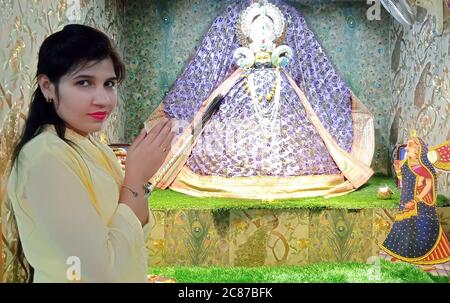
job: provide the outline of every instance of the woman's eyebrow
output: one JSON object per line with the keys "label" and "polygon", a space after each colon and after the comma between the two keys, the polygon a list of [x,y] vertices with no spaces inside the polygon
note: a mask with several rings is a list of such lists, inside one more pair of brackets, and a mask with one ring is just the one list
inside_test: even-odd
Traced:
{"label": "woman's eyebrow", "polygon": [[[97,78],[91,75],[83,74],[80,75],[78,75],[72,79],[75,79],[73,80],[80,78],[85,78],[92,79]],[[110,81],[117,80],[117,77],[115,76],[113,76],[107,79],[106,80],[106,81]]]}
{"label": "woman's eyebrow", "polygon": [[88,78],[91,79],[95,78],[95,77],[91,75],[81,74],[76,76],[72,79],[84,78]]}
{"label": "woman's eyebrow", "polygon": [[105,80],[108,81],[117,81],[117,77],[116,76],[112,76],[114,77],[111,77]]}

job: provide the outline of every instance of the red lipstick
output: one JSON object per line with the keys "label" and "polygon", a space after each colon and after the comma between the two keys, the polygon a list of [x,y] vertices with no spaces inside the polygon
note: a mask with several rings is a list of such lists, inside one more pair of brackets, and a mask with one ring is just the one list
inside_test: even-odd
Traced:
{"label": "red lipstick", "polygon": [[105,120],[107,116],[107,112],[93,112],[95,113],[90,113],[89,116],[90,116],[97,120],[101,121]]}

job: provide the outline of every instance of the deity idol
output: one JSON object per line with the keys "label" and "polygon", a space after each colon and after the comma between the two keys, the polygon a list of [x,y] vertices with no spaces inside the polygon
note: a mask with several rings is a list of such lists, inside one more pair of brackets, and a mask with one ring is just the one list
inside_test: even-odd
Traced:
{"label": "deity idol", "polygon": [[291,6],[263,1],[255,2],[240,1],[229,6],[222,16],[217,17],[196,53],[161,104],[145,123],[150,130],[161,118],[177,119],[179,125],[176,138],[164,165],[150,180],[159,188],[168,188],[191,195],[256,199],[280,199],[313,196],[331,196],[345,194],[356,189],[365,183],[373,173],[370,167],[374,149],[373,117],[342,80],[307,25],[302,14]]}

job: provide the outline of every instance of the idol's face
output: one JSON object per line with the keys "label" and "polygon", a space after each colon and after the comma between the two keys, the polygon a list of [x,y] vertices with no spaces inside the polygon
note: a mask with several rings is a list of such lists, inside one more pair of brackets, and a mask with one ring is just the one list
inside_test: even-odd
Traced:
{"label": "idol's face", "polygon": [[251,39],[258,47],[260,51],[266,51],[270,50],[270,47],[275,39],[275,34],[274,24],[272,20],[266,16],[260,16],[252,23],[251,28]]}
{"label": "idol's face", "polygon": [[409,140],[406,147],[406,151],[408,158],[412,159],[414,160],[418,158],[419,147],[417,143],[413,140]]}
{"label": "idol's face", "polygon": [[50,93],[51,97],[54,101],[55,108],[58,115],[65,123],[67,127],[84,136],[97,131],[101,130],[104,123],[116,106],[117,98],[117,90],[116,92],[117,79],[111,59],[108,58],[100,61],[89,62],[81,68],[77,68],[74,72],[65,75],[61,77],[58,83],[57,88],[52,84],[54,94]]}

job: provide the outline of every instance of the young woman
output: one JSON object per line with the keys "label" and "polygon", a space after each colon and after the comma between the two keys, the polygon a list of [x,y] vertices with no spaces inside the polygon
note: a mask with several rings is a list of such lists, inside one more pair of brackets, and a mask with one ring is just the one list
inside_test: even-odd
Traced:
{"label": "young woman", "polygon": [[173,137],[170,120],[161,122],[148,133],[143,129],[129,149],[124,174],[112,150],[94,138],[91,134],[100,130],[108,117],[114,109],[117,100],[116,85],[124,78],[125,68],[107,36],[98,30],[82,25],[69,25],[45,39],[40,49],[37,70],[38,87],[34,93],[23,134],[18,143],[13,156],[13,165],[7,188],[7,197],[12,205],[24,254],[32,268],[31,277],[35,282],[65,282],[74,280],[84,282],[145,282],[147,270],[145,239],[149,230],[148,189],[147,181],[159,168],[167,154]]}

